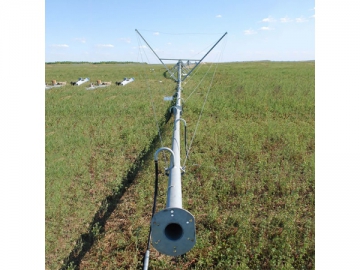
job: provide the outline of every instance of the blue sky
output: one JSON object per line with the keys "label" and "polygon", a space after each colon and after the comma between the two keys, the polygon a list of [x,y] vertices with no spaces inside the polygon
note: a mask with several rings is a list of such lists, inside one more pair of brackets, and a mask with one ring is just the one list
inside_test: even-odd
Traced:
{"label": "blue sky", "polygon": [[[199,0],[195,1],[185,0],[180,2],[155,0],[143,1],[139,0],[125,1],[108,0],[104,1],[85,0],[71,1],[67,0],[59,1],[47,1],[45,3],[45,61],[88,61],[92,62],[105,61],[148,61],[154,63],[159,63],[148,49],[140,50],[138,46],[145,46],[144,42],[138,38],[135,28],[140,32],[160,57],[179,58],[200,58],[225,32],[229,32],[222,41],[204,61],[216,61],[218,53],[222,51],[221,61],[250,61],[263,60],[284,61],[315,60],[315,0],[273,0],[241,1],[237,0],[209,1]],[[146,57],[141,58],[140,51],[146,53]]]}

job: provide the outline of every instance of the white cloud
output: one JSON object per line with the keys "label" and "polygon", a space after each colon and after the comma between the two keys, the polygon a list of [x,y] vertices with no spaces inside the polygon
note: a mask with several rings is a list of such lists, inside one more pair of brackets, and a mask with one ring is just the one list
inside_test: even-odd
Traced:
{"label": "white cloud", "polygon": [[86,39],[84,38],[75,38],[76,41],[78,41],[82,43],[86,43]]}
{"label": "white cloud", "polygon": [[153,35],[160,35],[160,33],[158,32],[154,32]]}
{"label": "white cloud", "polygon": [[167,45],[172,45],[172,43],[170,42],[168,42]]}
{"label": "white cloud", "polygon": [[221,15],[216,15],[216,18],[221,18],[223,16]]}
{"label": "white cloud", "polygon": [[315,20],[315,14],[310,17],[310,18],[314,18]]}
{"label": "white cloud", "polygon": [[128,43],[131,43],[131,39],[129,38],[119,38],[120,41]]}
{"label": "white cloud", "polygon": [[273,30],[269,27],[261,27],[260,30],[266,30],[264,31]]}
{"label": "white cloud", "polygon": [[245,30],[244,33],[246,35],[252,35],[257,33],[257,32],[251,29],[247,29],[249,30]]}
{"label": "white cloud", "polygon": [[309,21],[305,18],[301,17],[298,18],[297,18],[294,20],[298,23],[301,23]]}
{"label": "white cloud", "polygon": [[133,49],[146,49],[147,48],[146,45],[142,45],[138,47],[133,47]]}
{"label": "white cloud", "polygon": [[52,44],[51,47],[62,48],[67,48],[70,46],[66,44]]}
{"label": "white cloud", "polygon": [[96,47],[105,48],[112,48],[115,46],[111,44],[97,44]]}
{"label": "white cloud", "polygon": [[267,18],[262,19],[261,23],[262,22],[275,22],[276,20],[270,16]]}
{"label": "white cloud", "polygon": [[289,17],[285,16],[284,18],[280,18],[281,23],[285,23],[292,22],[292,21]]}

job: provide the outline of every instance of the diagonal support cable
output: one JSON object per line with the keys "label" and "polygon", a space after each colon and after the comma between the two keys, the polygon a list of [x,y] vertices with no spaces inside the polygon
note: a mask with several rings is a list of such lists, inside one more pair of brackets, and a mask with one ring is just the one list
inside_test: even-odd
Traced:
{"label": "diagonal support cable", "polygon": [[137,29],[135,29],[135,30],[144,41],[149,47],[155,55],[160,61],[167,70],[171,76],[176,82],[177,80],[174,76],[174,75],[163,62],[155,52],[152,48],[143,37]]}
{"label": "diagonal support cable", "polygon": [[202,61],[212,50],[223,38],[227,33],[227,31],[213,46],[203,57],[190,71],[183,79],[183,82],[192,72]]}

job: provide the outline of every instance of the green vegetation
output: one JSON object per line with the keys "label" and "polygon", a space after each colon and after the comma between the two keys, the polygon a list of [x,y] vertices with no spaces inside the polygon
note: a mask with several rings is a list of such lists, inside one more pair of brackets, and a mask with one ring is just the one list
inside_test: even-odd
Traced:
{"label": "green vegetation", "polygon": [[[68,256],[80,234],[85,233],[89,227],[96,212],[103,206],[102,202],[108,195],[119,191],[128,172],[135,169],[136,162],[146,152],[157,133],[156,125],[146,83],[133,82],[123,87],[114,85],[116,80],[120,81],[125,77],[133,77],[141,82],[139,73],[144,73],[139,66],[127,65],[104,65],[100,68],[94,65],[85,64],[83,65],[70,65],[46,66],[46,81],[50,82],[53,78],[59,81],[76,81],[78,77],[89,77],[93,83],[98,79],[113,82],[111,86],[90,91],[84,89],[89,86],[90,82],[80,86],[67,85],[59,88],[54,88],[45,92],[46,96],[46,264],[51,269],[58,269],[64,258]],[[152,93],[155,107],[159,110],[158,119],[160,125],[165,121],[164,115],[169,104],[162,102],[165,90]]]}
{"label": "green vegetation", "polygon": [[[182,182],[183,188],[183,207],[196,216],[197,242],[194,248],[183,257],[175,258],[162,255],[152,248],[150,258],[150,269],[314,269],[315,261],[315,163],[315,62],[250,62],[219,64],[190,152]],[[112,86],[94,91],[86,91],[84,86],[77,87],[67,86],[46,90],[46,269],[58,269],[70,252],[76,250],[66,265],[71,269],[141,269],[148,233],[153,196],[154,174],[152,155],[161,142],[153,143],[157,130],[149,97],[154,101],[158,120],[164,125],[162,133],[163,145],[170,147],[173,121],[166,122],[165,116],[169,103],[163,102],[163,97],[172,95],[176,84],[163,76],[164,69],[159,65],[98,65],[46,65],[46,80],[70,81],[80,77],[89,77],[93,80],[115,81],[125,77],[135,77],[135,82],[123,87]],[[203,84],[187,99],[205,74],[210,64],[205,64],[183,86],[184,109],[183,118],[187,121],[188,139],[190,144],[208,87],[207,83]],[[116,194],[123,185],[129,170],[134,170],[134,163],[142,166],[132,183],[114,204],[103,223],[91,223],[98,212],[105,214],[110,207],[104,199],[111,194]],[[158,210],[165,207],[167,178],[162,170]],[[87,234],[93,241],[79,241],[80,234]],[[135,162],[149,150],[144,162]],[[160,161],[160,167],[166,167],[165,161]],[[213,78],[209,73],[206,82]],[[185,157],[182,149],[183,162]]]}
{"label": "green vegetation", "polygon": [[81,61],[77,62],[67,61],[59,61],[57,62],[46,62],[45,64],[49,65],[58,64],[64,64],[68,65],[79,64],[147,64],[145,63],[134,62],[124,61],[126,62],[111,61],[93,62],[87,62]]}

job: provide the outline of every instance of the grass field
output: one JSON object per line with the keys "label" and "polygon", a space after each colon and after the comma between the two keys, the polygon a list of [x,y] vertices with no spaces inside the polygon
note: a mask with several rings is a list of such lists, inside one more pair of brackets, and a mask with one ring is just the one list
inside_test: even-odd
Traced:
{"label": "grass field", "polygon": [[[190,157],[186,162],[186,172],[182,179],[184,208],[190,211],[196,218],[197,242],[194,248],[183,257],[175,258],[162,255],[152,248],[150,258],[150,269],[314,269],[315,257],[315,160],[315,62],[251,62],[247,63],[223,63],[218,65],[217,72],[190,150]],[[87,92],[84,86],[75,87],[70,85],[46,91],[46,269],[140,269],[147,240],[153,196],[154,174],[152,154],[160,145],[171,146],[172,118],[167,122],[169,102],[164,102],[162,97],[173,95],[176,84],[163,76],[164,69],[159,65],[127,65],[55,64],[46,66],[46,81],[74,81],[79,77],[89,77],[94,82],[98,79],[115,82],[125,77],[135,77],[135,82],[124,87],[114,86]],[[194,132],[212,74],[207,76],[200,87],[196,87],[207,71],[208,65],[203,65],[183,86],[184,110],[183,117],[187,123],[189,143]],[[161,171],[158,210],[163,209],[166,198],[167,177]],[[162,142],[158,139],[153,107],[159,124],[162,128]]]}
{"label": "grass field", "polygon": [[[47,265],[51,268],[57,268],[74,247],[74,243],[81,233],[85,233],[93,218],[107,195],[119,192],[128,172],[135,169],[136,161],[146,152],[157,133],[156,124],[146,85],[133,82],[124,87],[116,86],[114,81],[121,81],[123,77],[135,77],[139,79],[137,72],[142,72],[138,65],[97,65],[82,64],[78,65],[46,65],[46,80],[67,81],[67,86],[46,90],[46,257]],[[101,88],[91,91],[85,90],[89,83],[79,86],[71,86],[69,81],[76,81],[78,77],[94,77],[93,82],[99,79],[103,81],[112,81],[112,85],[106,88]],[[164,91],[160,90],[153,94],[156,107],[159,111],[158,118],[159,125],[164,122],[166,109],[169,104],[162,102]]]}

